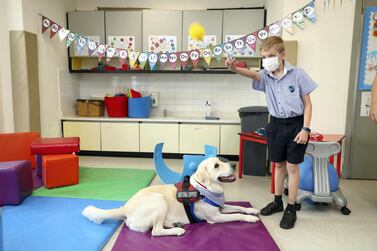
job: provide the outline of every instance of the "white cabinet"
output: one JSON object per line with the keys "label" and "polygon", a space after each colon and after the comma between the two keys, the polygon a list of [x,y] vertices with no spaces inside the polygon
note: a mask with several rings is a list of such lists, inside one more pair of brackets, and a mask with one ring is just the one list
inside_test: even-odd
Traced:
{"label": "white cabinet", "polygon": [[180,142],[179,153],[202,154],[204,154],[204,148],[205,144],[211,145],[219,148],[220,129],[220,125],[196,124],[180,124]]}
{"label": "white cabinet", "polygon": [[221,125],[220,128],[220,154],[223,155],[238,155],[239,153],[239,137],[238,133],[242,130],[240,125]]}
{"label": "white cabinet", "polygon": [[159,143],[164,143],[163,152],[172,153],[178,153],[179,146],[178,143],[179,127],[178,123],[140,123],[140,152],[154,152],[155,145]]}
{"label": "white cabinet", "polygon": [[101,125],[101,133],[102,151],[111,151],[134,152],[139,152],[139,122],[118,122],[120,123],[112,122],[114,123],[102,122]]}
{"label": "white cabinet", "polygon": [[101,136],[100,126],[100,122],[76,122],[64,121],[63,124],[63,131],[64,137],[80,137],[80,150],[95,151],[101,151],[101,141],[100,134]]}

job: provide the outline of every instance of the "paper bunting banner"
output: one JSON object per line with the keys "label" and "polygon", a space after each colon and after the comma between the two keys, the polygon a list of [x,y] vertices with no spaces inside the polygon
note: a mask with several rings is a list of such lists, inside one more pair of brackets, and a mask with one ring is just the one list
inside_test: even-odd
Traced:
{"label": "paper bunting banner", "polygon": [[235,40],[234,40],[232,44],[233,44],[235,48],[240,49],[244,48],[245,44],[243,37],[242,37],[240,38],[239,38]]}
{"label": "paper bunting banner", "polygon": [[210,65],[212,57],[211,52],[211,50],[210,49],[207,49],[203,50],[202,54],[204,59],[208,66]]}
{"label": "paper bunting banner", "polygon": [[88,55],[91,56],[92,56],[93,52],[94,52],[98,45],[97,43],[93,41],[89,41],[88,44]]}
{"label": "paper bunting banner", "polygon": [[228,54],[232,51],[233,51],[234,47],[233,47],[232,43],[228,42],[229,43],[224,44],[223,48],[224,52]]}
{"label": "paper bunting banner", "polygon": [[161,53],[163,54],[160,54],[159,58],[159,62],[162,64],[165,64],[168,60],[169,58],[167,54],[165,53]]}
{"label": "paper bunting banner", "polygon": [[51,25],[51,21],[49,19],[44,16],[42,16],[42,33],[44,33]]}
{"label": "paper bunting banner", "polygon": [[140,64],[140,68],[143,69],[144,69],[145,66],[148,60],[148,54],[144,52],[140,53],[140,54],[138,58],[138,60]]}
{"label": "paper bunting banner", "polygon": [[55,35],[61,28],[61,26],[53,22],[52,22],[50,30],[50,39],[55,36]]}
{"label": "paper bunting banner", "polygon": [[268,31],[269,33],[268,27],[265,27],[265,28],[259,31],[258,34],[258,38],[261,40],[263,40],[267,38],[268,36]]}
{"label": "paper bunting banner", "polygon": [[176,69],[176,65],[178,57],[177,57],[176,53],[170,53],[169,56],[169,61],[171,64],[172,69]]}
{"label": "paper bunting banner", "polygon": [[304,6],[304,10],[303,12],[305,17],[314,23],[315,21],[316,23],[316,16],[314,2],[309,3],[305,8]]}
{"label": "paper bunting banner", "polygon": [[127,57],[127,55],[128,55],[126,50],[122,49],[120,49],[119,52],[119,62],[121,66],[123,65]]}
{"label": "paper bunting banner", "polygon": [[100,44],[99,44],[97,48],[97,57],[100,59],[104,57],[105,56],[106,48],[107,50],[106,45]]}
{"label": "paper bunting banner", "polygon": [[194,50],[190,52],[190,58],[194,67],[195,69],[199,61],[199,52],[196,50]]}
{"label": "paper bunting banner", "polygon": [[76,40],[77,36],[77,35],[73,33],[69,33],[67,37],[66,46],[67,47],[68,47]]}
{"label": "paper bunting banner", "polygon": [[149,53],[148,59],[149,61],[149,63],[151,70],[157,70],[157,66],[158,56],[156,53]]}
{"label": "paper bunting banner", "polygon": [[216,45],[213,49],[213,53],[216,59],[219,60],[221,59],[223,53],[223,49],[219,44],[217,47]]}
{"label": "paper bunting banner", "polygon": [[133,68],[140,54],[140,52],[136,52],[132,51],[128,53],[129,55],[130,68]]}
{"label": "paper bunting banner", "polygon": [[179,57],[181,62],[181,66],[184,70],[185,69],[189,61],[189,56],[187,52],[183,52],[179,54]]}
{"label": "paper bunting banner", "polygon": [[115,54],[116,53],[116,49],[113,47],[109,46],[106,50],[106,53],[107,61],[111,61],[110,60]]}
{"label": "paper bunting banner", "polygon": [[282,20],[282,25],[284,29],[288,32],[293,35],[294,33],[294,27],[292,19],[292,16],[290,15],[288,16]]}
{"label": "paper bunting banner", "polygon": [[70,30],[63,28],[62,28],[58,31],[59,41],[61,41],[67,37],[70,32]]}
{"label": "paper bunting banner", "polygon": [[77,44],[76,49],[79,55],[80,54],[81,54],[82,49],[83,51],[84,46],[88,45],[87,44],[87,38],[85,37],[80,36],[78,39],[78,40]]}
{"label": "paper bunting banner", "polygon": [[257,34],[255,33],[253,34],[247,35],[246,38],[246,42],[254,53],[255,53],[256,49]]}
{"label": "paper bunting banner", "polygon": [[279,36],[279,38],[282,34],[282,29],[281,24],[279,21],[275,23],[270,25],[269,28],[269,36]]}
{"label": "paper bunting banner", "polygon": [[300,10],[298,11],[294,13],[293,13],[292,17],[293,21],[299,28],[304,29],[304,19],[303,10]]}

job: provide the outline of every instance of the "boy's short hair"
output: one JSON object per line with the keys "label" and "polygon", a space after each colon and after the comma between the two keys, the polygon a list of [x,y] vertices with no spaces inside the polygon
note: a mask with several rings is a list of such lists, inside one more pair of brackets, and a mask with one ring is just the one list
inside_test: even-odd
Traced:
{"label": "boy's short hair", "polygon": [[271,36],[262,41],[262,42],[260,45],[260,51],[264,50],[268,50],[272,48],[275,48],[279,53],[283,53],[281,52],[285,51],[285,47],[283,39],[277,36]]}

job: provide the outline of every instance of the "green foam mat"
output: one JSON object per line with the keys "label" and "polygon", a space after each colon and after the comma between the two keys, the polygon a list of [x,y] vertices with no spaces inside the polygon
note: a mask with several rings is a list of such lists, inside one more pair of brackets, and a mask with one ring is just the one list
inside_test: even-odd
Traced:
{"label": "green foam mat", "polygon": [[131,198],[131,196],[141,189],[149,185],[155,175],[155,170],[139,169],[107,168],[98,168],[80,167],[79,178],[79,184],[71,186],[49,189],[42,187],[34,191],[33,196],[63,197],[70,198],[79,198],[105,200],[118,200],[125,201]]}

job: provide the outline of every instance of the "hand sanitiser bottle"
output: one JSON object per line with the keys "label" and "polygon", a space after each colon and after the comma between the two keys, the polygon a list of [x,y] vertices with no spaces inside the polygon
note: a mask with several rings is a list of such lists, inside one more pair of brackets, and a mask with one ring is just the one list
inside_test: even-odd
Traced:
{"label": "hand sanitiser bottle", "polygon": [[206,107],[205,113],[205,117],[211,117],[212,113],[211,101],[208,101],[207,99],[205,106],[206,106],[205,109]]}

